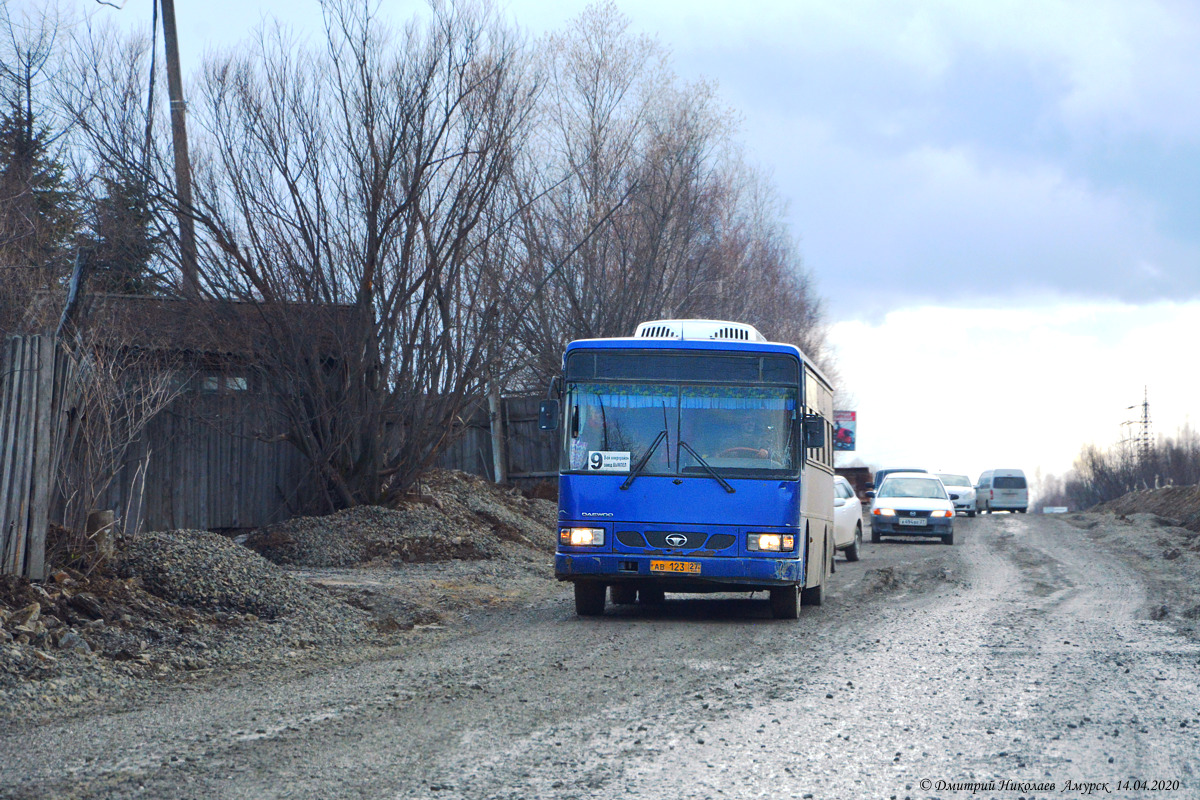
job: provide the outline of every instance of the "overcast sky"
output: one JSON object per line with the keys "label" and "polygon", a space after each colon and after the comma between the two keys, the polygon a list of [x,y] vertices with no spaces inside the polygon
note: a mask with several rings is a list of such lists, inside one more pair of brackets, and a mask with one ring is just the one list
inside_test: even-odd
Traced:
{"label": "overcast sky", "polygon": [[[843,374],[859,414],[859,457],[876,466],[900,465],[969,473],[1000,466],[1065,471],[1083,443],[1113,444],[1148,385],[1155,431],[1172,433],[1189,418],[1200,392],[1193,355],[1200,337],[1200,3],[1142,0],[935,2],[616,0],[636,31],[651,34],[669,49],[680,78],[714,80],[724,101],[740,115],[749,158],[770,173],[788,205],[793,234],[824,298]],[[265,15],[276,15],[300,31],[319,32],[317,3],[303,0],[210,0],[176,4],[184,62],[196,64],[206,49],[234,44]],[[511,19],[534,35],[560,27],[587,5],[580,0],[514,0],[505,6]],[[147,24],[148,0],[128,0],[120,12],[75,0],[81,7]],[[400,22],[425,6],[405,0],[381,6]]]}

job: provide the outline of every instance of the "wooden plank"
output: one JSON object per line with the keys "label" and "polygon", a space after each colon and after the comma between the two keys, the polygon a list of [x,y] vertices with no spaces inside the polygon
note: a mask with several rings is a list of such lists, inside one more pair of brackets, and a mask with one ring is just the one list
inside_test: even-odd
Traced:
{"label": "wooden plank", "polygon": [[205,457],[198,466],[201,475],[200,484],[202,495],[197,507],[199,522],[196,529],[207,529],[214,526],[211,519],[211,513],[213,509],[213,499],[211,489],[215,468],[220,460],[220,449],[218,437],[214,435],[216,429],[215,425],[220,425],[219,406],[215,421],[211,417],[201,423]]}
{"label": "wooden plank", "polygon": [[245,415],[239,415],[235,420],[231,421],[231,432],[228,452],[230,461],[229,467],[228,508],[228,515],[222,527],[236,528],[240,527],[242,495],[243,491],[242,459],[245,425],[246,420]]}
{"label": "wooden plank", "polygon": [[15,452],[15,476],[12,508],[15,512],[15,534],[12,538],[9,554],[8,567],[11,574],[20,575],[24,573],[26,549],[28,541],[30,504],[34,452],[33,409],[36,382],[33,378],[36,355],[29,337],[24,337],[21,346],[21,366],[17,432]]}
{"label": "wooden plank", "polygon": [[189,478],[187,468],[187,454],[190,448],[190,443],[187,439],[186,421],[188,417],[182,414],[173,420],[175,429],[171,444],[173,468],[169,476],[160,476],[162,480],[169,485],[172,501],[170,519],[166,520],[164,529],[179,529],[186,512],[184,504],[185,498],[185,488]]}
{"label": "wooden plank", "polygon": [[35,338],[37,360],[35,416],[35,449],[29,548],[27,556],[27,576],[34,580],[42,580],[45,576],[45,545],[50,492],[53,478],[51,474],[51,452],[53,445],[52,420],[56,343],[51,336],[40,336]]}
{"label": "wooden plank", "polygon": [[9,529],[7,546],[0,569],[9,574],[21,574],[17,555],[22,550],[25,527],[21,517],[21,495],[24,427],[21,415],[24,389],[25,351],[23,338],[16,336],[14,357],[9,375],[13,385],[10,408],[12,428],[10,439],[8,465],[9,483],[6,499],[7,522]]}
{"label": "wooden plank", "polygon": [[16,406],[16,396],[18,380],[16,375],[18,338],[10,337],[4,340],[3,353],[0,363],[3,372],[0,376],[0,389],[4,390],[0,398],[0,540],[0,573],[7,572],[7,557],[11,537],[15,536],[9,501],[12,483]]}

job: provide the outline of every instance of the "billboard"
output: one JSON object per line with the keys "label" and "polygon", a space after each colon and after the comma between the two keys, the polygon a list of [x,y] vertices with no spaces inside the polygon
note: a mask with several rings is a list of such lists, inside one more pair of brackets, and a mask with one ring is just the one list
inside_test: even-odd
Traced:
{"label": "billboard", "polygon": [[856,433],[856,411],[844,411],[834,410],[834,449],[838,451],[855,451]]}

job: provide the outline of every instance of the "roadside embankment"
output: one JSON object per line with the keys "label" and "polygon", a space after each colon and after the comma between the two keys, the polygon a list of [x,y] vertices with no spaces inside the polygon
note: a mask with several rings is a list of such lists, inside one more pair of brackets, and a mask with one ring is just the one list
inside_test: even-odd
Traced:
{"label": "roadside embankment", "polygon": [[1147,614],[1152,618],[1169,622],[1188,635],[1200,638],[1200,491],[1200,487],[1190,486],[1135,492],[1080,513],[1065,515],[1066,522],[1084,531],[1090,541],[1115,556],[1142,576],[1147,586],[1148,600]]}
{"label": "roadside embankment", "polygon": [[395,508],[360,507],[324,517],[299,518],[249,535],[244,543],[207,531],[145,532],[121,538],[115,559],[88,574],[54,564],[45,583],[0,576],[0,717],[39,717],[94,703],[109,705],[132,701],[149,681],[192,681],[245,669],[286,670],[317,661],[356,661],[449,626],[474,609],[516,602],[551,590],[554,505],[461,473],[437,471],[423,484],[421,492]]}

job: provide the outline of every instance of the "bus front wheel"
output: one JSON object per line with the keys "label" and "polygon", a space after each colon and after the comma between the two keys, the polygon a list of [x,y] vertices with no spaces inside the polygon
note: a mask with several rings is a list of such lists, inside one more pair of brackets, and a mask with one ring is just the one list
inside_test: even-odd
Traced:
{"label": "bus front wheel", "polygon": [[769,593],[772,615],[774,619],[797,619],[799,615],[799,593],[795,585],[771,588]]}
{"label": "bus front wheel", "polygon": [[598,616],[604,613],[607,589],[604,583],[589,581],[575,581],[574,586],[574,591],[576,611],[578,616]]}
{"label": "bus front wheel", "polygon": [[803,605],[808,606],[821,606],[823,603],[824,583],[822,583],[810,588],[805,588],[800,591],[800,600]]}

